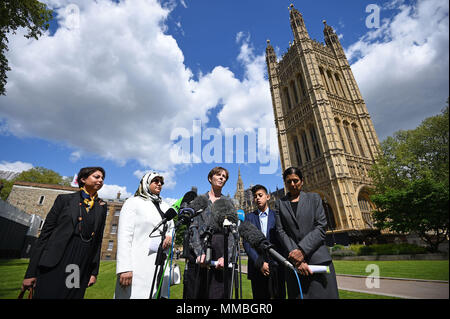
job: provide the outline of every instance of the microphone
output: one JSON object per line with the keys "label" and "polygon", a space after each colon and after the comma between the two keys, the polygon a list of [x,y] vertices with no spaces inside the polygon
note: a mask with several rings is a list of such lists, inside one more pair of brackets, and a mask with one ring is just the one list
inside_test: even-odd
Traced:
{"label": "microphone", "polygon": [[208,200],[205,196],[201,195],[196,197],[186,205],[182,205],[188,207],[181,208],[179,216],[179,220],[177,222],[175,226],[175,228],[179,227],[182,224],[186,224],[193,218],[197,216],[203,212],[208,206]]}
{"label": "microphone", "polygon": [[238,221],[238,216],[235,208],[232,202],[228,199],[220,198],[213,203],[211,207],[212,218],[217,229],[221,229],[225,227],[236,225]]}
{"label": "microphone", "polygon": [[162,225],[168,221],[172,220],[177,214],[177,211],[173,208],[169,208],[164,215],[164,217],[154,228],[150,234],[149,237]]}
{"label": "microphone", "polygon": [[188,207],[189,204],[197,197],[197,193],[193,191],[188,191],[183,197],[181,202],[180,205],[180,209],[187,207]]}
{"label": "microphone", "polygon": [[175,210],[180,211],[181,208],[185,208],[191,201],[197,197],[197,193],[193,191],[189,191],[181,198],[176,201],[172,206],[172,208],[177,209]]}
{"label": "microphone", "polygon": [[249,222],[245,220],[239,227],[239,233],[245,241],[246,241],[254,248],[259,251],[266,251],[279,262],[292,270],[296,271],[296,268],[285,258],[273,249],[273,245],[268,241],[264,235],[256,226]]}
{"label": "microphone", "polygon": [[211,261],[212,255],[212,250],[210,241],[212,237],[213,234],[216,230],[215,222],[211,219],[207,222],[206,228],[202,235],[201,234],[201,238],[203,238],[203,250],[205,250],[205,254],[206,258],[205,259],[205,263],[209,265]]}

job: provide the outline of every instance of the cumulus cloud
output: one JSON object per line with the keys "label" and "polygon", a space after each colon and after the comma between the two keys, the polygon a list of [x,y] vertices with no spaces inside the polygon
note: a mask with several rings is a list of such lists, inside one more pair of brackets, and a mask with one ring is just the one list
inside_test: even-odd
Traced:
{"label": "cumulus cloud", "polygon": [[[74,149],[70,157],[74,162],[83,154],[95,154],[124,165],[130,160],[137,160],[142,167],[136,176],[150,169],[164,172],[166,179],[165,188],[174,188],[177,179],[170,174],[174,165],[169,155],[173,145],[171,134],[174,128],[184,128],[192,133],[193,122],[198,119],[207,127],[211,110],[220,107],[217,115],[222,133],[227,128],[242,128],[255,132],[259,128],[274,128],[270,91],[267,79],[264,52],[256,53],[250,42],[250,33],[240,31],[235,38],[240,50],[237,60],[245,70],[243,78],[239,80],[229,68],[219,65],[195,80],[191,70],[184,64],[184,56],[176,41],[167,31],[167,19],[175,4],[174,0],[163,7],[158,0],[142,0],[114,2],[108,0],[88,1],[74,1],[52,0],[47,2],[57,10],[59,27],[54,34],[47,33],[37,41],[25,39],[20,32],[9,39],[8,59],[13,70],[8,73],[7,96],[1,98],[0,113],[0,131],[19,136],[31,136],[57,142],[63,142]],[[393,133],[399,127],[414,127],[424,118],[440,111],[448,95],[448,2],[444,0],[421,1],[413,6],[407,6],[398,0],[389,4],[400,12],[391,19],[384,19],[381,28],[369,32],[345,51],[352,63],[352,68],[380,138]]]}
{"label": "cumulus cloud", "polygon": [[411,5],[406,5],[403,1],[395,0],[387,4],[384,9],[395,9],[399,12],[391,18],[382,17],[385,11],[381,10],[381,28],[371,30],[346,50],[347,57],[353,62],[351,66],[374,123],[375,128],[381,140],[400,129],[413,129],[425,118],[439,113],[444,106],[448,96],[449,78],[449,27],[448,10],[449,4],[447,0],[420,0]]}
{"label": "cumulus cloud", "polygon": [[70,154],[69,160],[74,163],[78,161],[81,157],[81,152],[79,151],[75,151]]}
{"label": "cumulus cloud", "polygon": [[[123,165],[129,160],[135,159],[147,170],[170,172],[173,165],[168,156],[173,145],[171,134],[174,128],[185,128],[192,131],[193,120],[201,120],[204,125],[208,125],[208,112],[221,104],[225,107],[217,114],[222,128],[229,127],[255,128],[273,126],[268,83],[264,78],[264,55],[256,56],[249,44],[249,35],[238,38],[242,43],[238,59],[246,69],[245,79],[240,80],[226,67],[220,66],[194,80],[191,70],[185,66],[183,53],[174,38],[167,34],[166,20],[174,6],[174,2],[164,7],[157,1],[136,0],[116,3],[108,0],[101,0],[94,2],[53,0],[48,2],[56,10],[59,27],[54,34],[47,33],[37,41],[27,40],[19,34],[10,38],[8,57],[12,70],[8,75],[7,96],[3,98],[0,110],[0,130],[19,136],[32,136],[58,142],[64,142],[75,149],[70,156],[70,161],[77,161],[82,154],[95,154]],[[175,187],[176,179],[167,174],[167,188]]]}
{"label": "cumulus cloud", "polygon": [[125,186],[114,185],[104,184],[102,188],[98,191],[100,197],[104,199],[116,199],[118,194],[119,192],[120,194],[120,198],[123,199],[133,196],[133,194],[129,193],[126,188]]}
{"label": "cumulus cloud", "polygon": [[18,173],[29,170],[34,167],[33,166],[31,163],[29,163],[18,161],[13,162],[1,161],[0,164],[0,171],[6,171]]}

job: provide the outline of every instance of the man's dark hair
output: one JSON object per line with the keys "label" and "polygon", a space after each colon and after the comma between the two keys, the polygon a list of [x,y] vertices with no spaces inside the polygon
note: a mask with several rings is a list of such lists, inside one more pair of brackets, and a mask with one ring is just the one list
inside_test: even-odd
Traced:
{"label": "man's dark hair", "polygon": [[103,180],[106,178],[105,171],[102,167],[83,167],[85,168],[81,168],[77,176],[77,180],[79,187],[84,187],[84,183],[85,184],[81,179],[85,179],[89,177],[89,176],[97,171],[98,171],[102,172],[103,176]]}
{"label": "man's dark hair", "polygon": [[262,185],[258,184],[254,186],[251,189],[252,195],[254,196],[256,192],[260,190],[264,190],[265,193],[268,194],[267,188]]}

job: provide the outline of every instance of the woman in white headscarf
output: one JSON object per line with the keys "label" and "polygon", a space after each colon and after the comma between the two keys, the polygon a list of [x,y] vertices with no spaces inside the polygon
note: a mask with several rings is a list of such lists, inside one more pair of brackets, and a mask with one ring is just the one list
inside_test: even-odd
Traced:
{"label": "woman in white headscarf", "polygon": [[[161,214],[165,213],[170,207],[162,201],[160,194],[164,181],[163,176],[155,172],[145,174],[141,180],[139,187],[134,196],[126,200],[120,212],[118,231],[117,261],[116,268],[117,279],[115,293],[115,299],[149,299],[156,267],[155,263],[158,247],[161,242],[163,249],[169,249],[172,242],[173,221],[169,221],[166,227],[161,227],[149,237],[149,235],[157,224],[162,220]],[[165,272],[159,296],[167,297],[168,291],[169,270]],[[156,276],[152,298],[155,298],[159,287],[159,282]]]}

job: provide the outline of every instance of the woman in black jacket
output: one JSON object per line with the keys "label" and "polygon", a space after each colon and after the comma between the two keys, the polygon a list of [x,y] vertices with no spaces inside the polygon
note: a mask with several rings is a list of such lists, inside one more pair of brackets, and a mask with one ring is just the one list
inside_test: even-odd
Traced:
{"label": "woman in black jacket", "polygon": [[[288,257],[299,273],[303,299],[335,299],[339,298],[335,272],[331,257],[325,244],[326,228],[327,224],[322,201],[319,195],[315,193],[308,193],[301,190],[303,185],[303,176],[299,168],[289,167],[282,175],[288,191],[287,195],[275,203],[277,231],[281,242],[288,253]],[[294,272],[287,271],[286,275],[288,295],[289,299],[301,297],[297,279]],[[329,273],[313,273],[308,265],[323,265],[329,267]]]}
{"label": "woman in black jacket", "polygon": [[33,298],[45,298],[80,299],[84,297],[86,288],[95,283],[99,268],[101,245],[107,210],[107,204],[99,198],[97,192],[102,188],[105,175],[104,169],[100,167],[87,167],[81,169],[77,178],[80,188],[79,192],[58,195],[50,211],[47,216],[39,237],[35,243],[27,270],[22,285],[22,290],[34,287],[34,293]]}

